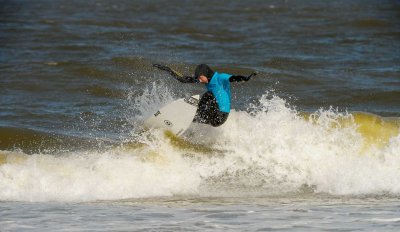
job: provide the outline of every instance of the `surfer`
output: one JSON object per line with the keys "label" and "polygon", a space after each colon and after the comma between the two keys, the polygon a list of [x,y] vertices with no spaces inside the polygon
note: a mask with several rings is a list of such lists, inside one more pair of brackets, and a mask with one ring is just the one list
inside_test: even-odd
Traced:
{"label": "surfer", "polygon": [[161,70],[166,71],[172,76],[182,83],[204,83],[207,89],[207,92],[203,94],[199,102],[197,111],[195,116],[193,122],[208,124],[217,127],[223,124],[227,120],[230,110],[231,97],[230,90],[230,82],[248,81],[253,76],[257,73],[253,73],[247,77],[239,75],[234,75],[223,73],[214,72],[207,64],[201,64],[196,67],[194,76],[186,76],[166,66],[158,64],[153,64],[153,66]]}

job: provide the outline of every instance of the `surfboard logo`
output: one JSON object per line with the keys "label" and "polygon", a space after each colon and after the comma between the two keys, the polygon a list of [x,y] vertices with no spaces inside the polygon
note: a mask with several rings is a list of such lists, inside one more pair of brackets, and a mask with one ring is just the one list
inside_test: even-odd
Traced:
{"label": "surfboard logo", "polygon": [[188,97],[190,98],[184,98],[184,101],[189,104],[197,107],[198,106],[199,100],[193,97]]}
{"label": "surfboard logo", "polygon": [[168,120],[164,120],[164,122],[167,126],[172,127],[173,125],[173,123]]}

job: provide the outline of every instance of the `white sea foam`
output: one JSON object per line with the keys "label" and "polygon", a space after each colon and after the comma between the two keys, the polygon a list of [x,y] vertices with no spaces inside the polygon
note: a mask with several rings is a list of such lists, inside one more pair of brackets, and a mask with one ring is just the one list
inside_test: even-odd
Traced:
{"label": "white sea foam", "polygon": [[153,114],[164,105],[173,101],[175,97],[174,95],[163,82],[153,82],[151,86],[147,86],[144,90],[131,90],[128,95],[128,101],[127,107],[129,112],[133,112],[127,116],[128,120],[131,120],[132,122],[141,121],[147,118],[152,114]]}
{"label": "white sea foam", "polygon": [[[256,106],[251,106],[248,111],[232,111],[227,121],[223,126],[216,128],[203,125],[194,125],[186,134],[186,139],[216,151],[210,155],[196,149],[192,150],[172,144],[168,138],[160,131],[155,130],[136,136],[144,145],[131,148],[127,146],[101,151],[92,151],[47,155],[28,155],[4,152],[8,161],[0,166],[0,200],[47,201],[84,201],[112,199],[181,196],[262,196],[309,191],[337,195],[345,194],[358,195],[368,194],[379,195],[383,194],[400,195],[400,135],[392,137],[386,145],[380,148],[372,146],[365,150],[363,137],[356,129],[356,125],[347,127],[333,126],[338,123],[338,117],[352,117],[345,113],[339,113],[333,110],[320,110],[313,115],[314,120],[307,120],[302,117],[281,98],[265,94]],[[159,98],[160,103],[167,98]]]}

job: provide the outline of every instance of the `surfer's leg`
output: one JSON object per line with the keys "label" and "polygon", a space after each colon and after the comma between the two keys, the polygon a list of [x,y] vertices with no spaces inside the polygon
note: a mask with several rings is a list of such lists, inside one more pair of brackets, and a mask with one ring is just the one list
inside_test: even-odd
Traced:
{"label": "surfer's leg", "polygon": [[198,105],[198,109],[197,110],[196,115],[193,121],[194,122],[212,125],[213,127],[217,127],[221,125],[227,120],[229,113],[221,112],[219,109],[218,105],[214,96],[211,92],[205,92],[207,93],[203,94]]}
{"label": "surfer's leg", "polygon": [[215,109],[219,109],[214,96],[211,92],[205,92],[207,93],[203,94],[199,102],[197,111],[194,119],[193,122],[201,123],[206,124],[211,124],[211,121],[214,116],[213,114],[214,114]]}
{"label": "surfer's leg", "polygon": [[227,119],[229,115],[229,113],[222,112],[218,110],[217,111],[212,118],[210,123],[213,127],[217,127],[222,125]]}

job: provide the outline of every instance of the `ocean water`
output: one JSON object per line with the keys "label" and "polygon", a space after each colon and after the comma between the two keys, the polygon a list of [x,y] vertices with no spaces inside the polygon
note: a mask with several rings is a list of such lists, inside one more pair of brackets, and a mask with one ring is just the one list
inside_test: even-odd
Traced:
{"label": "ocean water", "polygon": [[[396,1],[177,1],[64,1],[0,1],[0,231],[224,231],[323,231],[399,231],[400,225],[400,3]],[[194,124],[179,138],[160,130],[144,130],[141,122],[163,105],[181,97],[204,93],[205,89],[201,84],[182,84],[166,74],[152,67],[153,63],[166,64],[186,74],[192,74],[197,64],[206,63],[217,71],[246,75],[255,72],[259,74],[248,82],[232,84],[232,110],[226,123],[220,127]]]}

